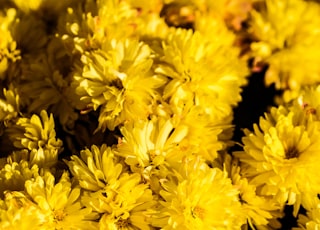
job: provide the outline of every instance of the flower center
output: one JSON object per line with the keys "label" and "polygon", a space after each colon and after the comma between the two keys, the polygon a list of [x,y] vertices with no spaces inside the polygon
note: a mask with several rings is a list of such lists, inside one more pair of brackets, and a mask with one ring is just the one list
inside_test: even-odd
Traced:
{"label": "flower center", "polygon": [[205,215],[205,210],[202,208],[198,206],[196,206],[192,211],[192,215],[195,219],[196,218],[204,219]]}
{"label": "flower center", "polygon": [[297,148],[295,147],[289,147],[286,151],[286,155],[285,157],[286,159],[297,158],[299,156],[299,152]]}
{"label": "flower center", "polygon": [[55,210],[54,213],[54,219],[58,221],[62,221],[66,215],[66,213],[61,209],[57,210]]}
{"label": "flower center", "polygon": [[124,219],[120,218],[117,222],[117,225],[119,229],[127,229],[129,227],[129,223],[128,219]]}
{"label": "flower center", "polygon": [[124,88],[122,83],[121,79],[117,79],[119,78],[115,79],[111,81],[110,86],[113,86],[119,89],[120,90]]}

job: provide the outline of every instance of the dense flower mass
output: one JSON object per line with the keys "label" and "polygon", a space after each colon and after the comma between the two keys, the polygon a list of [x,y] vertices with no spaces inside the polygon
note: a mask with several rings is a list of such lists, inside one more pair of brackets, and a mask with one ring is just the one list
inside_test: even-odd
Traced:
{"label": "dense flower mass", "polygon": [[[320,180],[318,169],[320,158],[320,43],[320,5],[318,1],[295,0],[100,0],[0,0],[0,230],[37,229],[51,230],[56,229],[156,230],[255,229],[261,230],[278,229],[314,230],[320,228]],[[276,89],[273,107],[267,109],[257,124],[251,119],[248,126],[241,123],[257,108],[252,108],[243,116],[236,111],[244,105],[242,89],[263,77],[264,85]],[[286,224],[288,218],[294,219],[294,223]],[[253,99],[261,95],[249,95]]]}
{"label": "dense flower mass", "polygon": [[265,79],[267,85],[274,83],[277,88],[282,89],[287,89],[296,90],[305,85],[319,83],[319,76],[320,70],[317,60],[319,60],[320,54],[319,50],[320,46],[319,39],[320,33],[318,29],[315,29],[320,22],[319,14],[320,10],[320,5],[312,1],[294,0],[266,0],[257,5],[257,10],[252,11],[251,31],[254,38],[259,40],[251,44],[252,49],[257,65],[264,63],[269,64]]}

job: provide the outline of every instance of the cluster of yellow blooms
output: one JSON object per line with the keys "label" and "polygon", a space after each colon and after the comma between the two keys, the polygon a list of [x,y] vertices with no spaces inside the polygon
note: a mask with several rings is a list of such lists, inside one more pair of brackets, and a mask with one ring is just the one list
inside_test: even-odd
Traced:
{"label": "cluster of yellow blooms", "polygon": [[[314,1],[296,0],[42,0],[0,0],[0,122],[0,230],[59,229],[104,229],[108,230],[197,229],[281,229],[280,219],[285,216],[285,206],[293,206],[293,216],[297,218],[297,226],[293,229],[320,229],[320,179],[318,172],[320,153],[320,4]],[[272,84],[283,93],[276,107],[271,108],[251,130],[245,128],[240,151],[233,151],[233,110],[241,100],[241,92],[251,73],[265,69],[265,86]]]}

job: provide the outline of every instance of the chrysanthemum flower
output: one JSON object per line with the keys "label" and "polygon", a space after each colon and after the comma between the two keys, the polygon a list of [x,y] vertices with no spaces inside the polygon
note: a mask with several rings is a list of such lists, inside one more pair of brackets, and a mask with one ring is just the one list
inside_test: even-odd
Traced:
{"label": "chrysanthemum flower", "polygon": [[253,132],[245,129],[245,136],[242,140],[244,145],[244,151],[233,153],[241,160],[241,174],[248,179],[249,184],[256,186],[259,195],[274,196],[274,199],[281,204],[294,205],[294,214],[296,215],[300,205],[302,195],[307,194],[317,194],[320,190],[320,178],[316,176],[318,171],[318,163],[320,159],[319,150],[320,121],[313,120],[312,114],[307,112],[299,105],[289,109],[282,106],[278,108],[272,108],[270,113],[266,114],[265,118],[261,117],[259,125],[255,124]]}
{"label": "chrysanthemum flower", "polygon": [[66,0],[57,2],[53,0],[32,0],[28,1],[18,0],[12,0],[12,1],[16,6],[19,9],[25,13],[29,14],[30,13],[34,13],[39,16],[45,18],[43,19],[49,20],[54,18],[60,13],[64,11],[69,6],[71,6],[74,1],[75,0]]}
{"label": "chrysanthemum flower", "polygon": [[72,173],[83,189],[87,190],[82,197],[82,202],[86,207],[90,207],[94,211],[101,214],[100,225],[100,229],[117,229],[122,227],[124,229],[136,229],[140,227],[143,229],[148,229],[149,221],[148,217],[155,203],[153,200],[152,194],[148,184],[143,183],[141,176],[137,173],[131,174],[124,172],[121,164],[117,162],[117,158],[109,147],[103,145],[100,149],[96,146],[92,146],[91,150],[85,150],[81,151],[81,158],[72,155],[71,160],[68,164]]}
{"label": "chrysanthemum flower", "polygon": [[[154,169],[163,164],[169,165],[174,168],[178,167],[182,160],[189,155],[198,155],[209,161],[213,161],[218,156],[218,151],[224,148],[225,144],[219,139],[219,135],[222,131],[222,127],[210,123],[208,118],[200,109],[192,108],[190,110],[184,111],[184,113],[173,118],[161,117],[154,117],[150,120],[142,120],[132,123],[126,123],[120,130],[123,136],[119,141],[115,153],[125,158],[125,162],[130,166],[132,171],[141,173],[146,180],[150,181],[150,175],[155,173]],[[206,133],[206,138],[202,135]]]}
{"label": "chrysanthemum flower", "polygon": [[27,118],[23,117],[18,119],[15,125],[8,128],[7,130],[11,139],[12,139],[14,146],[20,149],[27,149],[31,151],[34,149],[44,148],[42,149],[53,149],[59,152],[62,150],[62,142],[60,139],[56,139],[55,125],[53,115],[48,116],[47,112],[44,110],[40,112],[40,116],[33,114],[31,118]]}
{"label": "chrysanthemum flower", "polygon": [[240,229],[245,222],[245,215],[242,213],[241,204],[238,197],[239,193],[237,189],[232,186],[231,180],[227,178],[227,173],[217,168],[210,168],[198,158],[192,159],[189,158],[183,163],[179,172],[175,172],[174,176],[170,176],[161,180],[161,184],[163,189],[159,192],[164,201],[160,201],[159,215],[154,217],[154,226],[164,229]]}
{"label": "chrysanthemum flower", "polygon": [[23,160],[19,162],[9,162],[5,161],[5,164],[0,166],[1,167],[0,174],[0,198],[4,198],[4,192],[7,191],[23,191],[24,189],[24,185],[27,180],[34,178],[39,175],[39,169],[37,165],[32,166],[26,161]]}
{"label": "chrysanthemum flower", "polygon": [[[173,110],[173,117],[172,121],[175,129],[178,130],[182,129],[188,130],[184,138],[179,143],[181,150],[187,150],[193,154],[201,156],[208,161],[211,162],[218,156],[218,152],[224,149],[229,145],[229,141],[232,135],[232,131],[231,120],[226,117],[223,121],[221,120],[214,120],[211,115],[207,113],[207,108],[200,106],[189,105],[193,103],[191,102],[190,104],[185,106],[182,111]],[[230,118],[232,117],[230,114]]]}
{"label": "chrysanthemum flower", "polygon": [[0,224],[1,222],[0,230],[13,230],[17,229],[21,230],[38,229],[44,229],[43,224],[45,221],[45,217],[43,213],[39,210],[35,204],[26,197],[24,193],[20,192],[6,192],[4,201],[0,208]]}
{"label": "chrysanthemum flower", "polygon": [[8,161],[11,162],[19,162],[22,160],[27,161],[30,165],[31,166],[36,165],[40,168],[53,169],[53,167],[57,166],[58,160],[58,150],[56,149],[50,149],[44,148],[46,149],[40,148],[37,149],[35,148],[31,150],[24,149],[16,151],[13,151],[8,157]]}
{"label": "chrysanthemum flower", "polygon": [[24,105],[29,113],[40,113],[41,110],[46,110],[54,114],[54,116],[58,118],[63,127],[72,128],[74,121],[78,118],[78,114],[74,109],[80,109],[84,106],[80,101],[79,96],[75,93],[75,89],[71,85],[72,76],[68,74],[71,73],[71,69],[72,61],[60,40],[56,38],[57,39],[51,39],[45,50],[35,58],[31,57],[25,58],[22,64],[22,75],[17,86],[19,93],[21,96],[21,104]]}
{"label": "chrysanthemum flower", "polygon": [[196,106],[202,106],[209,115],[215,120],[222,120],[233,111],[230,107],[240,101],[240,86],[244,84],[245,80],[244,76],[247,74],[245,64],[241,65],[230,44],[224,46],[224,40],[216,39],[213,43],[207,36],[203,36],[200,32],[180,29],[172,29],[163,43],[163,56],[160,56],[161,64],[156,68],[156,72],[167,76],[170,80],[164,88],[163,98],[169,101],[170,106],[180,109],[187,103],[191,101]]}
{"label": "chrysanthemum flower", "polygon": [[8,90],[4,88],[3,90],[3,94],[4,98],[2,99],[1,97],[0,102],[0,121],[5,123],[5,124],[9,122],[10,124],[10,120],[17,117],[19,112],[20,112],[20,103],[19,95],[14,91],[17,91],[13,89],[9,89],[13,87],[10,87]]}
{"label": "chrysanthemum flower", "polygon": [[144,119],[153,112],[153,105],[159,96],[157,89],[165,83],[165,79],[154,74],[151,70],[152,62],[152,54],[149,46],[136,40],[130,40],[113,40],[104,44],[101,50],[89,52],[82,56],[82,61],[84,65],[82,72],[74,76],[77,87],[77,93],[83,98],[81,98],[87,105],[88,109],[97,110],[100,106],[99,126],[98,128],[104,130],[107,128],[113,130],[117,126],[127,120],[132,121],[140,119]]}
{"label": "chrysanthemum flower", "polygon": [[318,84],[313,84],[312,86],[308,86],[302,87],[298,90],[286,90],[281,97],[276,98],[276,101],[279,105],[288,106],[292,109],[303,109],[305,113],[312,115],[313,119],[319,121],[320,119],[320,105],[319,101],[320,95],[320,85]]}
{"label": "chrysanthemum flower", "polygon": [[[167,158],[175,157],[175,159],[182,158],[182,154],[179,154],[179,144],[186,136],[188,132],[188,128],[186,126],[175,129],[171,120],[166,120],[162,118],[155,118],[149,121],[147,120],[141,120],[134,123],[127,123],[120,129],[124,139],[119,140],[118,146],[115,150],[116,154],[125,158],[125,162],[130,166],[133,171],[142,173],[142,171],[150,166],[156,167],[164,163]],[[177,160],[177,164],[182,159]]]}
{"label": "chrysanthemum flower", "polygon": [[55,183],[55,177],[49,172],[45,172],[43,176],[39,176],[32,180],[26,181],[25,185],[26,191],[31,200],[36,203],[41,212],[44,216],[45,222],[43,225],[43,229],[98,229],[95,220],[99,217],[94,214],[90,208],[85,208],[80,202],[80,196],[81,192],[80,187],[72,187],[69,177],[67,173],[63,173],[58,183]]}
{"label": "chrysanthemum flower", "polygon": [[0,79],[4,80],[5,76],[5,73],[9,66],[9,62],[14,62],[20,58],[20,52],[17,48],[17,43],[14,41],[11,30],[11,26],[13,25],[16,18],[17,13],[15,9],[11,8],[12,9],[7,9],[5,13],[0,8],[0,32],[1,36],[0,45]]}
{"label": "chrysanthemum flower", "polygon": [[257,188],[253,185],[248,183],[248,179],[240,175],[240,167],[236,158],[232,158],[229,154],[225,153],[222,155],[223,161],[223,166],[228,172],[233,184],[239,191],[239,195],[242,206],[243,212],[246,216],[248,224],[251,228],[255,229],[255,227],[259,229],[279,229],[281,223],[275,222],[277,218],[283,217],[283,205],[280,205],[271,197],[260,195],[257,194]]}
{"label": "chrysanthemum flower", "polygon": [[252,18],[250,31],[257,41],[251,44],[252,51],[257,63],[262,62],[268,64],[268,69],[266,73],[265,81],[267,85],[274,83],[276,88],[281,89],[298,89],[303,85],[309,85],[320,81],[320,69],[317,61],[320,57],[320,44],[319,39],[320,33],[317,28],[320,23],[320,5],[312,1],[294,0],[266,0],[261,2],[257,10],[251,12]]}
{"label": "chrysanthemum flower", "polygon": [[195,21],[196,21],[202,18],[202,16],[206,17],[208,16],[214,19],[219,19],[224,20],[227,25],[233,29],[238,30],[242,29],[242,22],[246,20],[252,7],[253,0],[199,0],[201,1],[196,0],[192,0],[193,4],[197,7],[197,9]]}
{"label": "chrysanthemum flower", "polygon": [[128,1],[132,8],[136,9],[138,13],[137,16],[136,26],[135,24],[136,31],[136,35],[140,36],[143,41],[148,40],[154,42],[158,38],[163,39],[166,35],[168,31],[168,26],[165,21],[161,16],[161,11],[163,7],[164,1],[162,0],[155,0],[151,1],[145,0],[130,0]]}
{"label": "chrysanthemum flower", "polygon": [[[18,19],[16,19],[14,24],[11,28],[13,37],[17,43],[17,47],[21,50],[22,60],[23,61],[30,55],[35,55],[39,54],[39,53],[44,51],[45,46],[46,46],[49,39],[47,32],[46,23],[33,15],[27,14],[20,14]],[[20,77],[17,73],[16,77]],[[35,56],[31,58],[36,58]]]}
{"label": "chrysanthemum flower", "polygon": [[[97,8],[98,10],[97,15],[88,14],[87,18],[87,22],[89,27],[92,31],[93,35],[93,39],[97,44],[102,44],[104,40],[117,39],[131,37],[134,33],[138,24],[137,22],[138,18],[138,9],[134,8],[130,5],[129,1],[117,1],[101,0],[97,2]],[[123,28],[120,31],[119,28]]]}
{"label": "chrysanthemum flower", "polygon": [[[86,5],[80,2],[72,8],[68,8],[65,14],[60,14],[58,19],[57,26],[57,35],[65,45],[66,49],[70,54],[73,57],[77,57],[78,53],[82,53],[86,50],[91,50],[89,49],[96,48],[92,36],[92,32],[87,22],[87,15],[89,15],[96,11],[97,6],[95,2],[91,1],[86,1]],[[79,58],[75,58],[76,61]]]}
{"label": "chrysanthemum flower", "polygon": [[306,195],[302,200],[302,204],[303,206],[306,210],[306,214],[299,214],[298,219],[298,226],[300,227],[294,228],[292,229],[295,230],[310,230],[319,229],[320,227],[320,201],[318,197],[316,196],[312,196]]}
{"label": "chrysanthemum flower", "polygon": [[141,180],[141,176],[138,174],[132,174],[122,173],[114,184],[108,184],[102,189],[96,192],[87,192],[82,196],[82,201],[87,207],[91,207],[93,211],[99,212],[102,216],[99,222],[100,229],[126,229],[130,230],[135,229],[151,229],[151,216],[154,212],[154,207],[156,203],[153,199],[152,192],[149,188],[148,184],[146,184]]}
{"label": "chrysanthemum flower", "polygon": [[123,168],[122,164],[119,163],[119,159],[114,155],[113,150],[105,145],[102,145],[99,149],[96,145],[91,146],[91,150],[89,149],[82,150],[80,153],[80,158],[75,155],[71,156],[71,161],[67,162],[71,172],[74,177],[79,183],[79,184],[83,189],[91,191],[97,191],[104,188],[108,184],[114,184],[122,172]]}
{"label": "chrysanthemum flower", "polygon": [[320,121],[320,104],[319,100],[320,96],[320,85],[314,85],[311,87],[305,87],[300,90],[298,94],[290,101],[293,105],[293,107],[302,108],[305,113],[311,115],[315,121]]}

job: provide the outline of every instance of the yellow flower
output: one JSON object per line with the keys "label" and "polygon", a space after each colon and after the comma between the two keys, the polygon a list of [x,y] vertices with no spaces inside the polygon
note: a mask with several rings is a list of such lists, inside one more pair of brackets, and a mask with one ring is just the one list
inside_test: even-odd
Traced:
{"label": "yellow flower", "polygon": [[312,115],[313,119],[319,121],[320,119],[320,105],[319,101],[320,95],[320,86],[319,84],[315,84],[311,86],[306,86],[301,88],[298,90],[289,90],[285,91],[281,98],[277,101],[279,105],[288,106],[294,109],[293,107],[299,108],[304,110],[304,112],[310,115]]}
{"label": "yellow flower", "polygon": [[[181,111],[173,111],[173,117],[172,121],[176,130],[183,129],[188,130],[185,136],[180,142],[180,150],[187,150],[192,153],[196,155],[201,155],[205,159],[210,162],[212,162],[218,156],[218,152],[228,147],[228,145],[232,135],[232,134],[227,133],[232,131],[231,125],[231,120],[227,117],[223,120],[216,120],[212,119],[212,116],[207,113],[207,108],[200,106],[189,105],[193,103],[192,102],[187,105],[187,103]],[[230,118],[232,117],[230,114]]]}
{"label": "yellow flower", "polygon": [[[167,170],[161,166],[165,165],[173,169],[177,169],[186,157],[195,155],[200,156],[204,159],[211,162],[217,157],[218,153],[226,145],[218,139],[223,127],[217,126],[208,122],[207,116],[202,114],[201,110],[197,110],[197,108],[191,108],[190,111],[184,111],[183,115],[172,118],[164,117],[154,117],[150,120],[141,120],[134,123],[126,123],[120,130],[123,138],[119,139],[119,143],[115,149],[115,154],[124,157],[126,164],[130,166],[131,171],[140,173],[144,179],[149,183],[154,192],[158,193],[159,187],[159,178],[166,174]],[[206,137],[202,136],[206,132]]]}
{"label": "yellow flower", "polygon": [[134,121],[140,119],[144,119],[153,112],[153,105],[159,96],[157,89],[165,83],[165,78],[156,76],[150,69],[153,63],[151,50],[148,45],[138,41],[126,39],[127,40],[113,40],[109,42],[105,42],[101,50],[86,53],[82,57],[82,61],[84,65],[82,72],[78,75],[74,76],[77,87],[77,92],[90,109],[96,110],[100,107],[99,125],[98,129],[102,129],[103,131],[107,128],[113,130],[120,124],[127,120]]}
{"label": "yellow flower", "polygon": [[278,222],[273,223],[276,219],[284,216],[283,209],[283,205],[280,205],[271,197],[260,195],[258,193],[255,186],[249,183],[247,178],[243,177],[240,173],[240,167],[238,163],[238,159],[232,157],[230,154],[225,153],[221,155],[223,159],[223,167],[225,167],[228,172],[233,184],[239,191],[240,203],[241,201],[243,212],[246,216],[248,224],[254,230],[256,226],[259,229],[267,228],[277,229],[277,225],[281,224]]}
{"label": "yellow flower", "polygon": [[40,229],[44,229],[43,225],[45,221],[45,217],[43,213],[38,209],[36,205],[27,198],[24,193],[20,192],[5,192],[5,199],[3,202],[3,207],[0,208],[0,230],[13,230],[20,229],[18,230]]}
{"label": "yellow flower", "polygon": [[40,6],[42,2],[42,0],[33,0],[26,2],[19,0],[15,0],[13,1],[17,7],[24,11],[29,12],[31,10],[37,10]]}
{"label": "yellow flower", "polygon": [[255,0],[196,0],[192,0],[193,4],[197,5],[196,21],[201,20],[203,18],[210,17],[211,19],[215,19],[224,20],[226,24],[230,27],[235,30],[240,30],[242,27],[242,22],[248,18],[249,13],[252,8],[252,4]]}
{"label": "yellow flower", "polygon": [[298,226],[300,227],[294,228],[292,229],[295,230],[312,230],[319,229],[320,227],[320,201],[318,197],[316,196],[312,196],[306,195],[302,201],[303,206],[306,210],[306,214],[299,214],[298,219]]}
{"label": "yellow flower", "polygon": [[308,114],[313,117],[314,120],[320,121],[320,104],[319,100],[320,96],[320,85],[314,85],[311,87],[306,87],[300,90],[300,91],[297,96],[292,102],[296,107],[301,108],[303,109],[306,114]]}
{"label": "yellow flower", "polygon": [[[38,18],[34,15],[26,14],[20,14],[18,19],[16,19],[14,24],[11,29],[12,31],[12,35],[21,51],[22,59],[21,61],[24,62],[25,60],[30,58],[30,55],[37,55],[41,52],[43,52],[46,45],[49,39],[47,32],[46,23]],[[35,56],[31,57],[35,59]]]}
{"label": "yellow flower", "polygon": [[96,212],[102,214],[100,221],[100,229],[117,229],[117,226],[126,229],[136,229],[138,226],[145,230],[149,224],[148,215],[148,209],[152,208],[154,204],[152,193],[148,185],[143,182],[139,174],[128,174],[123,171],[123,167],[118,161],[111,148],[104,145],[99,148],[93,145],[91,151],[87,149],[80,152],[81,158],[73,155],[68,163],[69,167],[74,177],[81,187],[87,191],[81,197],[82,203]]}
{"label": "yellow flower", "polygon": [[251,44],[252,53],[255,58],[257,63],[262,62],[268,64],[268,69],[266,73],[265,81],[268,86],[275,82],[275,88],[282,89],[298,89],[303,85],[308,85],[319,82],[319,77],[320,69],[317,61],[320,57],[319,47],[320,48],[319,36],[320,34],[318,27],[320,20],[318,16],[320,13],[320,5],[312,1],[294,0],[266,0],[261,2],[257,10],[251,12],[252,18],[250,32],[258,41]]}
{"label": "yellow flower", "polygon": [[95,220],[99,217],[91,212],[91,208],[84,208],[80,201],[81,191],[79,187],[72,187],[69,177],[67,173],[63,173],[58,183],[55,183],[55,177],[49,172],[44,172],[44,176],[39,176],[32,180],[26,181],[25,185],[26,191],[31,200],[34,202],[44,215],[45,222],[43,225],[43,229],[96,229],[97,227]]}
{"label": "yellow flower", "polygon": [[203,35],[199,32],[193,32],[190,30],[176,29],[172,29],[165,40],[162,44],[163,54],[160,58],[160,63],[156,69],[157,73],[167,76],[170,80],[164,88],[163,98],[169,101],[170,106],[178,108],[180,111],[189,101],[193,102],[195,106],[200,106],[205,108],[206,113],[212,117],[212,120],[222,120],[232,112],[232,106],[237,104],[241,99],[240,94],[240,86],[246,82],[244,77],[247,73],[245,64],[238,60],[236,49],[229,44],[225,45],[223,39],[218,39],[212,42],[209,37]]}
{"label": "yellow flower", "polygon": [[48,20],[56,18],[58,14],[62,12],[69,6],[71,6],[74,1],[75,0],[66,0],[57,2],[53,0],[32,0],[28,1],[18,0],[14,0],[12,1],[16,6],[17,8],[24,12],[28,14],[31,13],[35,13],[35,14]]}
{"label": "yellow flower", "polygon": [[167,25],[161,16],[161,12],[164,3],[163,0],[155,0],[151,1],[147,0],[128,0],[131,7],[137,10],[137,20],[135,25],[136,31],[137,36],[140,36],[143,41],[149,42],[150,46],[158,38],[163,39],[166,35],[168,31],[168,27]]}
{"label": "yellow flower", "polygon": [[23,160],[19,162],[10,162],[6,161],[5,160],[4,165],[1,165],[0,176],[0,198],[4,198],[4,192],[7,191],[23,191],[24,189],[24,185],[27,180],[34,178],[39,175],[39,169],[37,165],[35,165],[31,166],[27,161]]}
{"label": "yellow flower", "polygon": [[114,184],[119,177],[123,171],[123,166],[119,162],[118,158],[114,155],[113,150],[105,145],[102,145],[99,149],[96,145],[91,146],[91,150],[89,149],[82,150],[80,153],[80,158],[75,155],[71,156],[71,161],[67,162],[70,170],[75,179],[79,182],[79,184],[83,189],[91,191],[97,191],[104,188],[107,184]]}
{"label": "yellow flower", "polygon": [[39,148],[56,150],[58,152],[62,151],[62,142],[60,139],[56,139],[55,125],[53,115],[48,116],[47,112],[44,109],[39,116],[35,114],[30,117],[32,118],[27,118],[23,117],[18,119],[15,125],[8,128],[7,130],[11,139],[13,140],[14,146],[20,149],[27,149],[31,151],[34,149],[41,149]]}
{"label": "yellow flower", "polygon": [[120,140],[116,149],[115,150],[116,154],[125,158],[125,162],[130,166],[132,171],[136,172],[140,172],[150,166],[155,167],[161,165],[166,160],[171,157],[175,159],[177,163],[181,162],[183,151],[179,150],[182,147],[179,147],[180,142],[184,139],[188,132],[188,128],[185,126],[174,128],[172,121],[171,119],[166,120],[160,117],[161,118],[154,118],[151,120],[141,120],[134,123],[127,123],[121,128],[121,132],[124,137]]}
{"label": "yellow flower", "polygon": [[64,128],[72,128],[74,121],[78,118],[78,114],[74,109],[82,109],[84,105],[80,101],[79,96],[75,93],[75,89],[71,85],[72,76],[69,72],[72,64],[71,59],[68,55],[60,40],[54,37],[47,45],[46,50],[42,50],[34,59],[32,55],[22,60],[22,75],[18,87],[19,92],[21,99],[21,104],[24,105],[29,113],[40,113],[41,110],[46,110],[54,114],[55,117],[59,118],[59,121]]}
{"label": "yellow flower", "polygon": [[24,149],[16,151],[13,151],[8,157],[8,161],[11,162],[19,162],[22,160],[26,161],[31,165],[29,166],[37,165],[39,168],[54,169],[55,166],[57,166],[58,160],[58,150],[56,149],[44,149],[40,147],[40,148],[37,149],[35,148],[31,150]]}
{"label": "yellow flower", "polygon": [[242,212],[241,205],[238,197],[239,193],[237,189],[232,186],[231,180],[227,178],[227,173],[217,168],[210,168],[199,158],[186,158],[179,171],[174,173],[174,176],[169,176],[160,180],[163,189],[159,192],[164,201],[160,201],[161,206],[158,215],[154,217],[153,225],[162,229],[240,229],[245,222],[245,217]]}
{"label": "yellow flower", "polygon": [[0,121],[5,123],[6,126],[8,122],[9,124],[11,120],[17,117],[19,112],[20,112],[19,105],[20,105],[19,101],[19,95],[14,91],[17,91],[13,89],[9,89],[13,87],[10,87],[8,90],[4,88],[3,91],[4,98],[2,99],[0,99]]}
{"label": "yellow flower", "polygon": [[91,1],[86,1],[86,5],[80,2],[72,8],[71,7],[67,8],[66,14],[59,14],[57,29],[57,37],[59,37],[65,46],[66,50],[74,57],[76,56],[78,52],[82,53],[86,50],[92,49],[95,45],[93,39],[91,35],[91,31],[88,24],[86,20],[88,12],[95,12],[97,6],[95,2]]}
{"label": "yellow flower", "polygon": [[11,8],[7,9],[5,13],[3,13],[3,9],[0,10],[0,32],[1,36],[0,45],[0,79],[2,80],[6,77],[5,73],[9,67],[10,63],[10,62],[14,62],[19,59],[20,59],[20,52],[17,48],[17,44],[13,37],[11,29],[11,27],[14,23],[16,19],[16,15],[17,13],[15,9]]}
{"label": "yellow flower", "polygon": [[[155,168],[163,164],[171,166],[169,167],[177,168],[182,161],[184,157],[191,155],[198,155],[209,161],[213,161],[217,156],[219,151],[226,146],[219,138],[219,134],[221,134],[223,126],[218,125],[211,123],[207,115],[199,108],[193,107],[189,110],[183,111],[183,114],[179,115],[174,114],[173,118],[163,117],[154,117],[150,120],[142,120],[132,123],[126,123],[120,130],[123,136],[115,149],[116,154],[125,158],[125,161],[130,167],[133,172],[141,173],[146,180],[150,181],[156,172]],[[205,132],[206,136],[202,136]]]}
{"label": "yellow flower", "polygon": [[149,188],[149,186],[142,181],[140,174],[132,174],[122,173],[114,184],[108,184],[104,188],[97,192],[84,193],[82,200],[85,205],[102,214],[102,216],[99,222],[100,229],[129,229],[127,230],[136,229],[150,229],[151,216],[154,212],[154,206],[156,203],[153,199],[152,192]]}
{"label": "yellow flower", "polygon": [[242,141],[244,145],[244,151],[233,153],[240,159],[241,165],[241,174],[248,179],[249,184],[254,185],[259,193],[259,195],[272,196],[281,205],[286,203],[289,205],[294,205],[294,214],[296,215],[300,206],[301,198],[304,194],[315,194],[319,192],[320,180],[317,176],[318,167],[318,163],[320,159],[318,152],[320,129],[320,122],[313,119],[312,114],[306,112],[299,106],[294,106],[289,109],[281,106],[278,108],[272,108],[270,113],[266,114],[265,118],[261,117],[259,126],[255,123],[253,132],[245,129],[245,136]]}
{"label": "yellow flower", "polygon": [[[125,38],[132,36],[134,33],[138,24],[137,22],[138,16],[138,9],[133,8],[128,1],[105,0],[101,0],[97,2],[98,11],[97,16],[93,16],[89,13],[87,21],[89,27],[93,33],[93,39],[97,41],[99,45],[105,40]],[[119,28],[123,28],[120,31]]]}

